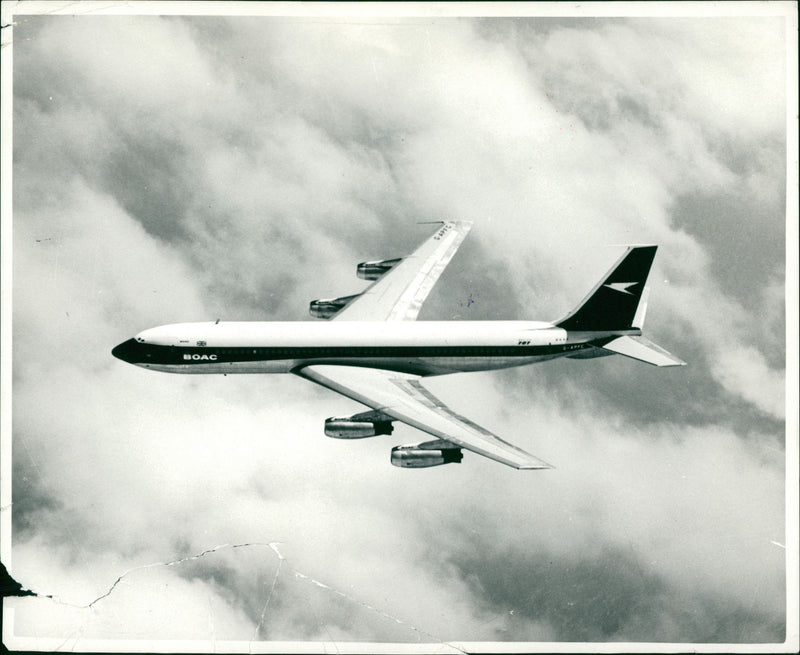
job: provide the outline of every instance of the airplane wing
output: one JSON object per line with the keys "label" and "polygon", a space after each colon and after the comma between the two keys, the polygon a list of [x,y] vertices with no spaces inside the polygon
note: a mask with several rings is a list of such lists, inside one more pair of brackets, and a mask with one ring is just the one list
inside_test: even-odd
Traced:
{"label": "airplane wing", "polygon": [[383,274],[361,294],[352,299],[347,298],[347,305],[334,316],[333,320],[364,321],[388,321],[415,320],[425,299],[471,228],[471,222],[446,222],[412,254],[395,263]]}
{"label": "airplane wing", "polygon": [[392,418],[478,454],[485,456],[517,469],[536,469],[553,468],[549,464],[501,439],[487,430],[452,411],[421,384],[421,377],[416,375],[377,369],[336,365],[310,365],[293,371],[298,375],[364,404]]}

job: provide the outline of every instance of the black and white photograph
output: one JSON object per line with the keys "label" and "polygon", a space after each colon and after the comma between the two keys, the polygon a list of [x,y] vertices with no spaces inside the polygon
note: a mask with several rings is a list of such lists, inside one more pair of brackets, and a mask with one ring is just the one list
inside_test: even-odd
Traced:
{"label": "black and white photograph", "polygon": [[3,645],[13,650],[101,652],[796,652],[798,647],[798,323],[797,2],[510,3],[98,2],[2,2],[2,238],[0,559],[3,565]]}

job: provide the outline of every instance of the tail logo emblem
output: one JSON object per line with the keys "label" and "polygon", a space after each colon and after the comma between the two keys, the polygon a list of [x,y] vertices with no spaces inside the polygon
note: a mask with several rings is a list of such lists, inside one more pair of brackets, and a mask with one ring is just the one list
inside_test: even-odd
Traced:
{"label": "tail logo emblem", "polygon": [[630,295],[635,295],[629,291],[628,292],[628,288],[634,285],[638,284],[638,282],[620,282],[616,283],[611,283],[602,285],[616,291]]}

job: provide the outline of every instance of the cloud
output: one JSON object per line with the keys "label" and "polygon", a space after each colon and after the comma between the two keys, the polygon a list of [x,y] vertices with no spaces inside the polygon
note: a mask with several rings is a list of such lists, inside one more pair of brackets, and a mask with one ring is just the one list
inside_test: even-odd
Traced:
{"label": "cloud", "polygon": [[[78,605],[100,595],[125,571],[133,571],[91,614],[40,598],[17,600],[17,632],[114,637],[415,641],[530,640],[768,641],[782,640],[785,611],[783,541],[783,226],[778,217],[783,200],[783,46],[774,21],[568,21],[405,20],[386,23],[280,19],[36,17],[19,26],[15,58],[14,319],[14,575],[24,585]],[[421,439],[418,432],[400,425],[391,438],[347,442],[321,438],[324,418],[361,410],[358,404],[289,376],[166,376],[127,366],[109,357],[112,346],[151,325],[206,319],[306,320],[308,300],[358,292],[355,262],[409,253],[428,230],[416,220],[472,219],[476,226],[426,304],[423,319],[554,319],[573,308],[619,252],[602,244],[657,242],[647,334],[691,363],[685,370],[660,371],[622,358],[554,362],[519,370],[431,379],[429,387],[456,410],[554,464],[557,469],[527,476],[468,454],[461,466],[406,472],[389,466],[389,447]],[[223,550],[172,566],[161,565],[226,543],[260,546]],[[285,561],[266,545],[279,542]]]}
{"label": "cloud", "polygon": [[740,350],[725,353],[714,368],[724,387],[733,392],[739,391],[745,399],[751,402],[764,412],[777,417],[784,417],[785,409],[784,377],[778,372],[771,370],[767,365],[762,355],[754,348],[744,348]]}

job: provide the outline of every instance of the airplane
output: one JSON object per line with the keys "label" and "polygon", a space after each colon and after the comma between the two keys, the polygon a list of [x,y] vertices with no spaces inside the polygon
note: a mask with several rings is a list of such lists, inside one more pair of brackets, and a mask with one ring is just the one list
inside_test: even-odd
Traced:
{"label": "airplane", "polygon": [[329,438],[356,439],[392,434],[394,421],[402,422],[433,436],[434,440],[392,447],[390,463],[401,468],[424,468],[462,462],[464,449],[518,469],[545,469],[554,467],[451,410],[423,385],[426,377],[460,372],[493,370],[536,363],[558,358],[587,359],[618,354],[659,367],[686,365],[683,361],[641,336],[648,299],[647,280],[657,245],[630,246],[575,310],[557,321],[415,321],[423,303],[473,224],[466,221],[444,222],[411,256],[358,263],[357,277],[372,282],[361,294],[311,301],[309,314],[327,322],[305,321],[277,322],[240,322],[220,321],[173,324],[147,329],[114,347],[111,354],[125,362],[156,371],[189,374],[291,373],[339,393],[371,408],[351,416],[329,417],[323,428]]}

